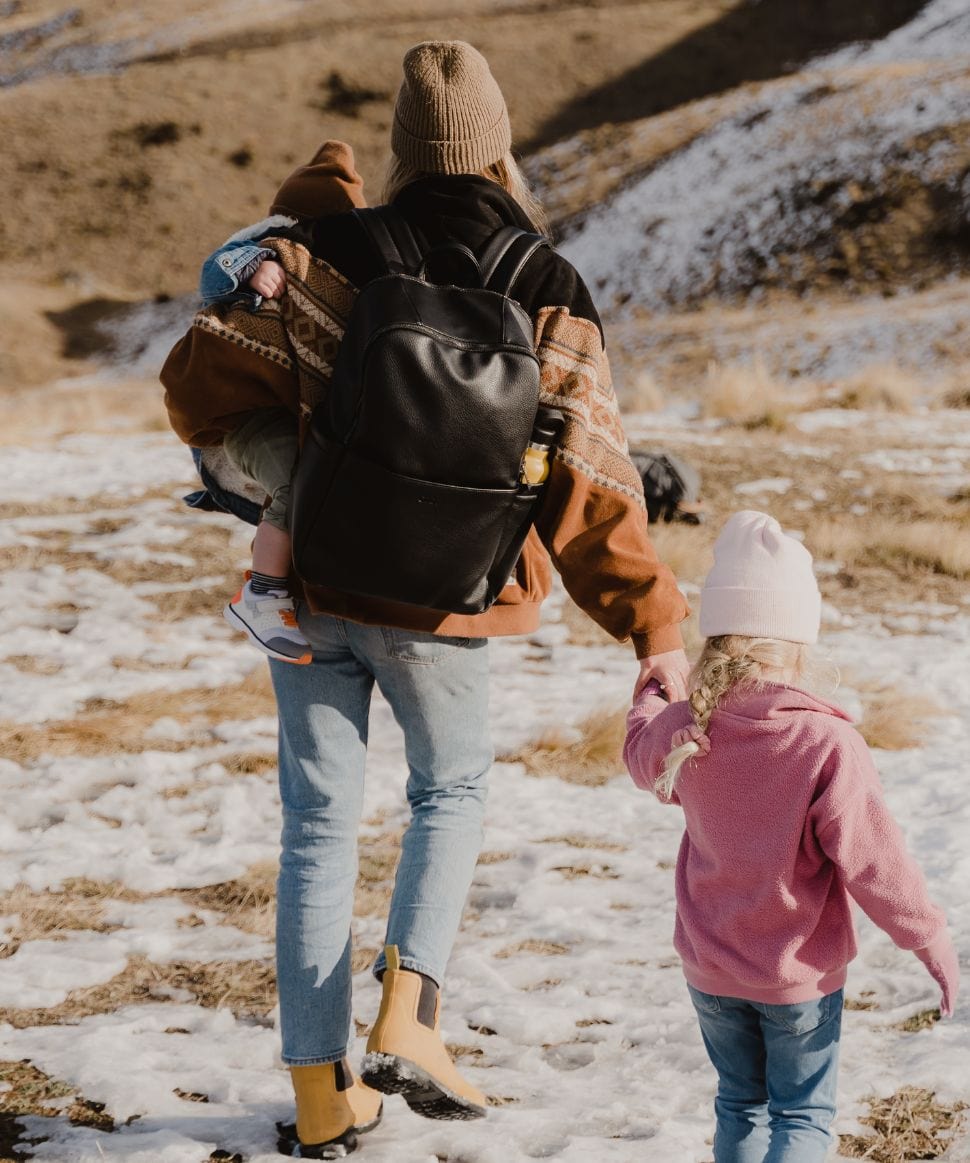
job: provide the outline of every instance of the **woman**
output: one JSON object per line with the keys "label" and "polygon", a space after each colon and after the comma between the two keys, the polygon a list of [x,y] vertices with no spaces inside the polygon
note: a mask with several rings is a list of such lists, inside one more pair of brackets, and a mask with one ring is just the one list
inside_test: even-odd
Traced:
{"label": "woman", "polygon": [[[479,852],[491,749],[487,718],[489,637],[533,631],[551,582],[550,556],[574,599],[618,640],[632,640],[642,667],[638,687],[654,676],[677,698],[685,697],[687,667],[678,627],[687,610],[670,571],[659,563],[649,540],[640,478],[628,458],[595,308],[577,273],[550,248],[543,247],[527,262],[512,291],[534,321],[543,400],[565,412],[566,422],[537,520],[512,578],[493,607],[478,615],[455,615],[308,586],[299,622],[314,651],[308,667],[270,661],[279,711],[283,835],[278,897],[277,955],[284,1060],[292,1072],[301,1156],[325,1159],[354,1148],[357,1134],[377,1124],[383,1093],[400,1093],[414,1110],[433,1119],[484,1116],[486,1098],[457,1073],[438,1034],[439,991]],[[357,219],[341,214],[263,240],[286,270],[288,290],[280,305],[255,316],[233,309],[204,310],[162,371],[173,427],[192,445],[217,445],[246,410],[280,403],[305,415],[320,397],[356,291],[385,270]],[[480,53],[464,42],[427,42],[408,51],[390,139],[394,156],[384,196],[429,245],[457,240],[478,253],[503,225],[540,230],[544,221],[513,160],[506,102]],[[380,1013],[369,1039],[360,1081],[346,1061],[351,1029],[351,923],[369,703],[376,682],[405,733],[410,813],[389,913],[386,947],[373,969],[384,985]]]}

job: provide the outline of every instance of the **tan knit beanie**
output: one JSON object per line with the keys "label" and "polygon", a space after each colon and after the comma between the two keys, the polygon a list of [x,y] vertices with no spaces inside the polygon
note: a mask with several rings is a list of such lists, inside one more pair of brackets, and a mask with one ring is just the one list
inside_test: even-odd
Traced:
{"label": "tan knit beanie", "polygon": [[398,94],[391,137],[391,148],[400,161],[422,171],[434,173],[475,173],[500,159],[511,150],[511,131],[506,103],[484,57],[474,47],[462,41],[430,41],[416,45],[407,52],[403,60],[404,79]]}

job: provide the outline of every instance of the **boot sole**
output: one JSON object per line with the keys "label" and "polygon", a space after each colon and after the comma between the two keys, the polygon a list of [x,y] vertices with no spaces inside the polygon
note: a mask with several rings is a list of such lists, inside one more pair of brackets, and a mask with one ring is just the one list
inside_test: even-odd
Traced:
{"label": "boot sole", "polygon": [[365,1056],[361,1069],[361,1082],[384,1094],[399,1094],[414,1112],[426,1118],[438,1120],[472,1120],[485,1117],[487,1109],[447,1089],[431,1075],[413,1062],[397,1055],[382,1053],[372,1053]]}
{"label": "boot sole", "polygon": [[276,1124],[278,1135],[277,1147],[279,1152],[285,1156],[314,1160],[328,1160],[346,1157],[358,1148],[357,1136],[370,1132],[380,1124],[383,1112],[382,1103],[375,1118],[369,1123],[352,1126],[341,1135],[325,1143],[306,1145],[301,1143],[297,1135],[295,1123],[284,1124],[280,1122]]}
{"label": "boot sole", "polygon": [[235,611],[230,603],[223,608],[223,616],[227,623],[235,629],[243,631],[254,646],[264,654],[277,660],[297,665],[307,665],[312,662],[313,656],[310,650],[297,657],[285,655],[273,649],[263,642],[252,630],[249,626]]}

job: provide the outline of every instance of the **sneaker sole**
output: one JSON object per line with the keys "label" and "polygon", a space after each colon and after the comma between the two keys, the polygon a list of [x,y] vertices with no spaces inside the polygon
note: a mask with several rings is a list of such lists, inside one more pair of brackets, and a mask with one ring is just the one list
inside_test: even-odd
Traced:
{"label": "sneaker sole", "polygon": [[438,1120],[472,1120],[486,1117],[487,1109],[461,1097],[440,1084],[433,1076],[414,1063],[400,1056],[382,1053],[373,1053],[365,1056],[361,1069],[361,1082],[384,1094],[399,1094],[414,1112],[426,1118]]}
{"label": "sneaker sole", "polygon": [[283,662],[291,663],[297,665],[306,665],[312,662],[312,652],[308,652],[298,657],[288,656],[274,650],[261,641],[246,623],[233,609],[231,603],[225,606],[223,610],[223,617],[233,628],[244,632],[255,647],[268,656]]}

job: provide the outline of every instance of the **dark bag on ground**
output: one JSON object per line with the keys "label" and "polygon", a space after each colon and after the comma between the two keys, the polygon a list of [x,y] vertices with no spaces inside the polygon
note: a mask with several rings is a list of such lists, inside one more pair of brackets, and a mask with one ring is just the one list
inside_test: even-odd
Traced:
{"label": "dark bag on ground", "polygon": [[[539,363],[533,347],[533,324],[527,312],[509,295],[516,276],[544,239],[509,226],[499,230],[478,257],[458,242],[423,252],[404,220],[388,208],[355,212],[382,256],[387,272],[362,288],[339,349],[327,397],[314,410],[296,470],[291,495],[291,524],[295,569],[307,583],[454,613],[478,613],[488,608],[508,582],[535,515],[542,488],[521,483],[521,465],[539,413]],[[452,281],[431,282],[433,274],[446,274]],[[468,279],[466,286],[454,281],[460,270]]]}
{"label": "dark bag on ground", "polygon": [[705,518],[704,507],[700,499],[700,473],[682,459],[671,454],[638,449],[630,451],[630,458],[642,479],[648,516],[651,523],[680,521],[691,524],[701,524]]}

